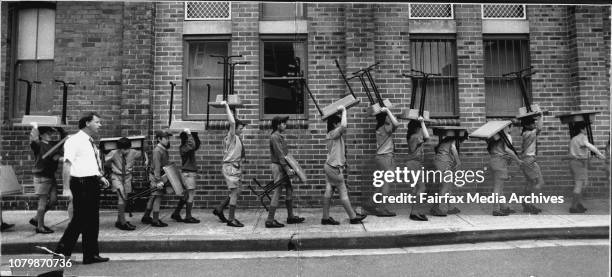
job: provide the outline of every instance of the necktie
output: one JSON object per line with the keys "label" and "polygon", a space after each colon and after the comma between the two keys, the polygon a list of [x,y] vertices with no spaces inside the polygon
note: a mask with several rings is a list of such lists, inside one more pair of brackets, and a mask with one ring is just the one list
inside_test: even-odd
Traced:
{"label": "necktie", "polygon": [[100,165],[100,161],[98,156],[98,152],[96,147],[92,138],[90,137],[89,141],[90,141],[92,148],[93,149],[99,173],[102,174],[102,170]]}

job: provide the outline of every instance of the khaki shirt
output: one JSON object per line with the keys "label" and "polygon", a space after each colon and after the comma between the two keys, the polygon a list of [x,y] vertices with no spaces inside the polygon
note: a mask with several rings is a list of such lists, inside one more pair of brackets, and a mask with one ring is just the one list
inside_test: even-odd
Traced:
{"label": "khaki shirt", "polygon": [[239,163],[244,158],[243,155],[244,151],[243,150],[243,143],[238,135],[231,136],[229,132],[224,139],[223,143],[224,149],[224,154],[223,163]]}
{"label": "khaki shirt", "polygon": [[377,150],[376,154],[379,155],[383,154],[394,153],[393,133],[396,129],[392,124],[387,117],[385,124],[376,130],[376,140]]}
{"label": "khaki shirt", "polygon": [[343,136],[345,134],[347,129],[341,126],[329,132],[328,132],[326,136],[328,153],[326,163],[333,167],[337,167],[344,166],[346,162],[345,144]]}
{"label": "khaki shirt", "polygon": [[581,133],[573,137],[570,142],[569,153],[570,157],[576,159],[588,159],[589,157],[589,153],[590,151],[586,145],[589,143],[586,135]]}
{"label": "khaki shirt", "polygon": [[535,156],[536,154],[537,129],[533,129],[535,130],[527,130],[522,133],[522,153],[520,153],[524,156]]}

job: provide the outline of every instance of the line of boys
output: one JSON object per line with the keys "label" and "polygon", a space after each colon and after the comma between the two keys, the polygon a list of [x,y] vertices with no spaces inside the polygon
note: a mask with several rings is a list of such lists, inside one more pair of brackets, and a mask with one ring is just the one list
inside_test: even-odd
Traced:
{"label": "line of boys", "polygon": [[[541,115],[522,119],[522,150],[519,157],[505,144],[498,134],[487,141],[495,193],[503,194],[504,181],[509,180],[508,169],[511,160],[517,161],[527,180],[524,195],[539,194],[544,184],[542,173],[536,160],[537,148],[537,138],[542,129]],[[346,145],[343,137],[347,129],[346,109],[340,105],[338,109],[340,116],[334,115],[327,119],[327,133],[326,137],[328,153],[324,169],[326,180],[321,225],[336,225],[341,224],[329,216],[329,208],[333,191],[338,190],[342,204],[352,224],[360,223],[367,215],[354,212],[351,205],[343,175],[346,170]],[[240,135],[247,124],[235,118],[227,103],[223,102],[230,128],[223,142],[224,153],[222,172],[230,194],[211,211],[222,222],[233,227],[245,226],[235,217],[236,204],[240,193],[242,176],[241,165],[245,158],[245,150]],[[36,227],[36,233],[53,233],[51,229],[44,225],[44,214],[55,205],[57,197],[57,185],[54,174],[61,157],[61,152],[42,160],[42,155],[56,143],[50,140],[56,129],[33,124],[30,140],[35,157],[34,181],[39,199],[37,215],[29,221]],[[284,187],[286,194],[285,201],[288,216],[287,224],[303,223],[305,219],[293,214],[293,191],[289,177],[296,174],[284,158],[288,153],[288,146],[284,135],[289,117],[276,116],[272,121],[272,133],[270,139],[271,168],[275,182],[287,178],[283,184],[275,189],[265,224],[265,228],[281,228],[283,224],[274,219],[281,191]],[[111,181],[118,200],[118,214],[115,226],[122,230],[134,230],[135,226],[125,220],[126,197],[131,191],[132,171],[135,161],[141,157],[141,153],[131,148],[130,139],[122,138],[117,142],[118,148],[107,154],[106,159],[111,168]],[[587,210],[582,203],[582,189],[588,182],[588,161],[591,151],[601,159],[606,159],[596,147],[588,142],[585,123],[577,123],[572,126],[572,138],[569,144],[570,170],[575,183],[570,213],[583,213]],[[191,215],[197,174],[196,152],[201,144],[197,134],[186,129],[180,133],[181,142],[180,151],[182,163],[182,175],[185,182],[185,192],[171,216],[176,222],[195,223],[201,222]],[[156,227],[169,226],[159,219],[161,197],[166,193],[162,179],[163,167],[169,165],[169,132],[157,131],[155,135],[156,143],[150,164],[145,154],[145,164],[149,165],[149,180],[152,187],[159,188],[151,194],[141,222]],[[377,118],[376,135],[377,149],[375,158],[378,169],[389,170],[395,168],[393,134],[400,124],[390,110],[383,108]],[[412,169],[420,169],[424,162],[423,145],[430,138],[422,117],[409,121],[407,134],[408,150],[408,166]],[[444,137],[435,148],[434,164],[437,170],[456,170],[461,164],[455,142],[464,138]],[[387,206],[375,204],[371,201],[363,206],[365,213],[381,217],[396,216]],[[459,213],[460,209],[444,204],[432,206],[430,213],[436,217]],[[515,212],[506,203],[495,204],[492,214],[496,216],[506,216]],[[413,205],[409,219],[420,221],[429,220],[419,205]],[[523,211],[532,214],[540,213],[541,209],[532,204],[523,204]],[[441,186],[440,194],[452,193],[452,182]],[[423,183],[415,187],[417,194],[426,191]],[[389,193],[389,184],[384,184],[380,189],[384,195]],[[503,130],[511,141],[510,125]],[[181,219],[180,212],[186,205],[186,217]],[[229,219],[222,212],[229,206]],[[65,132],[60,128],[61,138],[66,137]]]}

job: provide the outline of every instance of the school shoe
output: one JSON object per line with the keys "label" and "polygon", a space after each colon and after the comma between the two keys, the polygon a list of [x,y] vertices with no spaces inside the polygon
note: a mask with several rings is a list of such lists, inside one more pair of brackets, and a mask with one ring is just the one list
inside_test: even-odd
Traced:
{"label": "school shoe", "polygon": [[34,225],[32,226],[36,227],[36,233],[46,234],[55,232],[52,229],[47,226],[42,225],[44,230],[39,230],[38,227],[38,223],[36,219],[33,218],[29,220],[29,224]]}
{"label": "school shoe", "polygon": [[165,223],[160,220],[156,221],[158,222],[153,222],[152,221],[151,226],[156,227],[166,227],[169,225]]}
{"label": "school shoe", "polygon": [[98,255],[95,256],[86,258],[83,258],[83,264],[89,264],[106,262],[110,260],[110,259],[106,257],[102,257]]}
{"label": "school shoe", "polygon": [[35,231],[36,233],[43,234],[49,234],[54,232],[53,230],[44,228],[42,229],[36,228]]}
{"label": "school shoe", "polygon": [[430,211],[433,216],[444,217],[448,216],[447,215],[447,213],[443,212],[437,207],[432,207]]}
{"label": "school shoe", "polygon": [[324,225],[340,225],[340,222],[339,222],[335,220],[331,217],[326,218],[328,219],[321,219],[321,224]]}
{"label": "school shoe", "polygon": [[513,214],[517,212],[516,211],[508,207],[505,208],[499,209],[503,212],[509,215],[509,214]]}
{"label": "school shoe", "polygon": [[190,224],[200,223],[200,220],[197,219],[193,217],[189,217],[184,219],[183,220],[182,222]]}
{"label": "school shoe", "polygon": [[115,227],[121,230],[128,231],[136,230],[135,229],[135,227],[130,226],[132,225],[127,224],[127,222],[122,224],[121,223],[117,221],[116,223],[115,221]]}
{"label": "school shoe", "polygon": [[584,207],[582,203],[578,203],[578,206],[579,208],[584,210],[585,211],[589,210],[588,209]]}
{"label": "school shoe", "polygon": [[453,208],[448,210],[447,213],[449,215],[453,214],[457,214],[461,212],[460,209],[456,208],[458,207],[453,207]]}
{"label": "school shoe", "polygon": [[383,211],[383,213],[378,217],[393,217],[397,215],[395,212],[388,210],[386,207],[382,209]]}
{"label": "school shoe", "polygon": [[149,216],[143,216],[141,220],[141,223],[146,224],[151,224],[153,221],[151,217]]}
{"label": "school shoe", "polygon": [[218,209],[213,209],[212,212],[212,214],[218,217],[221,222],[226,223],[228,222],[227,218],[224,215],[222,211],[220,212],[216,210]]}
{"label": "school shoe", "polygon": [[584,208],[582,208],[579,206],[575,207],[574,209],[574,207],[570,207],[569,212],[572,213],[585,213],[586,211],[586,209]]}
{"label": "school shoe", "polygon": [[538,208],[533,205],[527,204],[523,204],[523,212],[531,214],[539,214],[542,210]]}
{"label": "school shoe", "polygon": [[367,217],[367,215],[361,214],[357,214],[356,217],[349,220],[350,224],[358,224],[363,222],[361,221]]}
{"label": "school shoe", "polygon": [[492,213],[493,216],[508,216],[509,214],[504,212],[503,210],[494,210]]}
{"label": "school shoe", "polygon": [[175,220],[177,222],[182,222],[184,221],[183,218],[181,218],[180,214],[174,213],[171,214],[171,219]]}
{"label": "school shoe", "polygon": [[275,220],[271,221],[266,221],[265,223],[265,227],[268,228],[281,228],[285,226],[286,225],[282,224]]}
{"label": "school shoe", "polygon": [[427,219],[426,215],[422,214],[410,214],[410,219],[416,221],[428,221],[428,217]]}
{"label": "school shoe", "polygon": [[126,224],[131,227],[131,228],[136,229],[136,226],[131,224],[129,221],[126,221]]}
{"label": "school shoe", "polygon": [[297,216],[292,216],[294,217],[288,217],[287,220],[287,224],[296,224],[303,223],[305,220],[305,218]]}
{"label": "school shoe", "polygon": [[244,226],[241,222],[236,219],[234,219],[232,220],[227,222],[227,226],[236,227],[244,227]]}
{"label": "school shoe", "polygon": [[0,227],[0,231],[4,231],[11,228],[15,226],[15,224],[8,224],[3,222]]}

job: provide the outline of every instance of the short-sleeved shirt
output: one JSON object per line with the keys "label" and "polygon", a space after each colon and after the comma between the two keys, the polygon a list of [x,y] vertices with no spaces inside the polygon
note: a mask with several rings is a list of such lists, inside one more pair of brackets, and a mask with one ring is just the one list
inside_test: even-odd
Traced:
{"label": "short-sleeved shirt", "polygon": [[525,130],[522,134],[522,153],[520,153],[524,156],[536,156],[537,129],[533,129],[535,130]]}
{"label": "short-sleeved shirt", "polygon": [[489,152],[490,155],[497,156],[507,156],[507,153],[505,148],[506,146],[504,140],[500,138],[501,139],[495,140],[491,139],[490,144],[488,148]]}
{"label": "short-sleeved shirt", "polygon": [[[131,174],[136,160],[142,157],[142,155],[140,151],[134,149],[130,149],[126,154],[123,154],[121,150],[116,149],[108,153],[106,157],[106,161],[111,163],[111,168],[113,173],[120,175],[124,174],[127,175]],[[124,160],[123,156],[125,156],[125,167],[123,164],[123,160]],[[123,168],[125,168],[125,172],[121,172]]]}
{"label": "short-sleeved shirt", "polygon": [[387,119],[384,125],[380,127],[376,130],[376,141],[377,149],[376,154],[379,155],[391,153],[394,153],[394,149],[393,134],[396,128],[394,128],[391,122]]}
{"label": "short-sleeved shirt", "polygon": [[588,140],[587,136],[584,134],[580,133],[572,138],[570,142],[569,149],[569,154],[571,158],[578,159],[588,159],[589,157],[589,153],[590,151],[587,146]]}
{"label": "short-sleeved shirt", "polygon": [[343,136],[346,132],[346,127],[340,126],[329,132],[328,132],[326,136],[328,153],[326,163],[333,167],[337,167],[344,166],[346,163],[345,142]]}
{"label": "short-sleeved shirt", "polygon": [[419,132],[411,135],[408,141],[408,145],[407,160],[412,160],[423,161],[424,154],[423,153],[423,146],[424,140],[422,135],[423,134]]}
{"label": "short-sleeved shirt", "polygon": [[153,151],[151,162],[151,171],[153,175],[152,180],[156,182],[160,182],[162,174],[163,167],[169,165],[169,154],[167,148],[160,144],[157,144]]}
{"label": "short-sleeved shirt", "polygon": [[102,164],[100,160],[100,154],[91,137],[86,133],[81,130],[79,132],[67,139],[64,145],[64,159],[71,163],[70,171],[70,175],[75,177],[101,176]]}
{"label": "short-sleeved shirt", "polygon": [[287,162],[284,157],[288,154],[288,146],[286,142],[285,136],[279,132],[274,132],[270,138],[270,142],[271,162],[273,163],[282,165],[284,167],[289,166]]}
{"label": "short-sleeved shirt", "polygon": [[40,176],[51,177],[55,176],[58,166],[58,161],[53,158],[54,154],[44,159],[41,157],[53,147],[58,143],[56,141],[50,142],[45,142],[41,140],[38,141],[31,141],[30,146],[34,154],[35,158],[34,167],[32,173]]}
{"label": "short-sleeved shirt", "polygon": [[224,139],[223,143],[224,153],[223,163],[239,163],[244,157],[244,153],[243,144],[239,136],[235,134],[233,136],[229,131]]}

